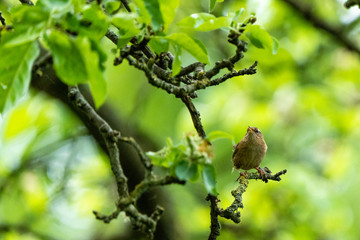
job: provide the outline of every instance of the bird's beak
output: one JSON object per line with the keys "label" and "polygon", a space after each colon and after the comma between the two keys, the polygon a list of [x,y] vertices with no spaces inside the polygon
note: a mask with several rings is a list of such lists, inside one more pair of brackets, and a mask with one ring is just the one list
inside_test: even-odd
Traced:
{"label": "bird's beak", "polygon": [[248,126],[247,132],[248,131],[254,132],[252,131],[254,131],[252,127]]}

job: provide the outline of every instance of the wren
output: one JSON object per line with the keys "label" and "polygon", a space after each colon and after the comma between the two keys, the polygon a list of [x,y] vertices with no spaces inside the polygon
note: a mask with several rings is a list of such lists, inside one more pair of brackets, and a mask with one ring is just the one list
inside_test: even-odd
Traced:
{"label": "wren", "polygon": [[[238,144],[234,146],[234,152],[232,158],[234,168],[239,169],[248,170],[253,168],[257,170],[263,179],[265,174],[264,170],[259,167],[265,155],[267,150],[267,146],[263,136],[259,129],[256,127],[251,127],[249,126],[246,134],[242,140]],[[241,172],[239,176],[244,176]]]}

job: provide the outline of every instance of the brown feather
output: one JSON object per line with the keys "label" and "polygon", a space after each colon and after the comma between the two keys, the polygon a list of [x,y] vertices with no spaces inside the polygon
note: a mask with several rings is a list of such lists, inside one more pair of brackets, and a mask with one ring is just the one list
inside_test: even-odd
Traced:
{"label": "brown feather", "polygon": [[267,146],[262,134],[257,128],[253,127],[249,127],[245,136],[236,146],[232,158],[234,167],[237,169],[249,170],[250,169],[259,167],[265,155],[267,150]]}

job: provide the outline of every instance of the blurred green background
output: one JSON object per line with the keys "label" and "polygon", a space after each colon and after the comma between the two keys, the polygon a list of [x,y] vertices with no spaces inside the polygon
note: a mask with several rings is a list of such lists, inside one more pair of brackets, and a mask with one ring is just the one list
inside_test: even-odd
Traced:
{"label": "blurred green background", "polygon": [[[360,239],[360,177],[359,173],[360,167],[360,55],[350,51],[325,31],[315,27],[288,4],[279,0],[227,1],[216,5],[214,15],[221,16],[244,7],[247,13],[255,13],[259,24],[280,41],[280,48],[276,55],[249,45],[247,55],[237,64],[236,69],[249,67],[255,60],[259,61],[257,75],[236,77],[218,86],[198,91],[199,96],[194,102],[200,113],[206,132],[220,130],[232,134],[238,142],[245,135],[247,126],[256,126],[262,131],[269,148],[261,167],[268,166],[274,173],[283,169],[289,170],[281,182],[271,182],[251,181],[243,198],[242,222],[238,225],[221,218],[222,230],[219,239],[281,239],[286,240],[305,239]],[[0,135],[0,239],[127,239],[127,232],[130,224],[123,214],[108,225],[94,219],[92,209],[108,213],[113,211],[116,192],[106,156],[66,106],[42,93],[32,91],[16,107],[1,118]],[[148,84],[144,74],[124,63],[114,68],[111,56],[108,60],[107,72],[109,91],[107,102],[113,107],[114,113],[125,123],[125,129],[117,130],[134,132],[138,135],[147,136],[157,147],[143,146],[148,150],[156,151],[166,144],[166,138],[170,136],[176,144],[186,133],[194,131],[189,113],[180,100]],[[164,216],[171,213],[175,230],[173,239],[206,239],[209,233],[209,203],[205,201],[206,192],[201,182],[180,186],[167,186],[164,190],[169,200]],[[359,8],[344,9],[342,0],[301,1],[311,5],[313,13],[333,26],[353,24],[345,32],[356,44],[360,45],[359,22],[360,12]],[[232,144],[230,140],[219,140],[214,143],[215,156],[213,163],[216,169],[220,206],[225,208],[233,201],[230,191],[237,187],[237,173],[232,171]],[[235,49],[226,41],[227,32],[219,30],[214,32],[190,33],[206,44],[212,62],[232,56]],[[208,1],[188,1],[182,1],[176,15],[176,22],[192,13],[208,11]],[[185,51],[183,55],[185,65],[194,61]],[[1,1],[1,11],[15,1]],[[103,45],[110,52],[113,45],[104,38]],[[177,28],[175,23],[169,27],[170,32],[176,32]]]}

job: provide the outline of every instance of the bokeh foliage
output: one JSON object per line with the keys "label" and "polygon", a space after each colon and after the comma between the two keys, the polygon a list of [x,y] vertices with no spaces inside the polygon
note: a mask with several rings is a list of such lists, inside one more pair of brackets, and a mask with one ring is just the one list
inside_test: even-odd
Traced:
{"label": "bokeh foliage", "polygon": [[[246,14],[255,13],[258,23],[280,42],[277,54],[250,45],[245,57],[238,65],[238,69],[251,65],[255,60],[259,61],[257,75],[234,78],[216,87],[198,92],[199,98],[194,102],[200,112],[207,133],[219,130],[230,133],[238,141],[245,135],[247,125],[260,127],[269,148],[262,165],[276,171],[285,168],[289,171],[280,183],[274,182],[265,183],[252,181],[244,195],[244,207],[240,226],[224,220],[221,239],[263,239],[358,239],[360,235],[359,178],[360,100],[360,56],[349,51],[325,32],[313,26],[283,1],[275,0],[260,1],[248,0],[217,3],[212,14],[220,17],[244,8]],[[0,232],[0,239],[39,239],[44,238],[89,239],[101,236],[103,240],[126,232],[127,223],[121,219],[106,225],[95,220],[91,213],[94,208],[110,212],[115,190],[106,157],[87,134],[80,123],[62,104],[34,91],[1,119],[0,160],[0,230],[12,225],[11,231]],[[189,114],[181,102],[164,92],[149,85],[142,73],[124,63],[117,67],[112,66],[112,59],[108,59],[105,74],[108,80],[108,101],[125,121],[131,122],[137,131],[152,138],[160,148],[166,144],[166,138],[171,137],[176,142],[194,130]],[[206,238],[209,228],[209,208],[205,199],[206,191],[201,182],[195,184],[190,182],[185,186],[170,186],[166,189],[176,213],[176,221],[179,239],[193,239]],[[218,192],[224,206],[228,206],[232,200],[230,191],[236,187],[237,172],[231,173],[232,141],[225,139],[213,143],[215,157],[213,161],[216,171]],[[346,24],[359,17],[359,9],[346,10],[338,1],[306,1],[313,6],[313,12],[331,24]],[[203,41],[206,45],[211,64],[232,54],[233,49],[226,41],[226,32],[219,30],[208,32],[188,31],[190,35]],[[208,11],[210,1],[180,1],[173,24],[167,26],[169,32],[176,32],[180,26],[175,23],[191,14]],[[184,64],[190,63],[196,59],[183,50],[181,59]],[[359,24],[347,33],[354,39],[359,39]],[[107,40],[102,40],[102,46],[110,52],[113,45]],[[1,10],[5,13],[10,2],[1,2]]]}

